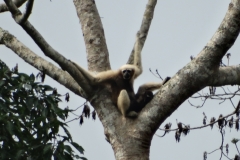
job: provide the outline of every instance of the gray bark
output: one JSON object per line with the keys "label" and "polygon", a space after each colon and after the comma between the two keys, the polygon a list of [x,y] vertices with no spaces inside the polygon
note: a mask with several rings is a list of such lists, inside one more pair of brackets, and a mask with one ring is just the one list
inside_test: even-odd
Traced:
{"label": "gray bark", "polygon": [[106,43],[103,26],[94,0],[73,0],[77,13],[81,23],[81,26],[85,43],[87,55],[88,68],[90,71],[94,71],[98,72],[107,70],[111,69],[109,61],[109,55]]}
{"label": "gray bark", "polygon": [[[9,10],[6,4],[5,3],[1,3],[3,4],[0,4],[0,13],[4,12],[9,11]],[[18,7],[19,7],[24,4],[27,0],[14,0],[13,3]]]}

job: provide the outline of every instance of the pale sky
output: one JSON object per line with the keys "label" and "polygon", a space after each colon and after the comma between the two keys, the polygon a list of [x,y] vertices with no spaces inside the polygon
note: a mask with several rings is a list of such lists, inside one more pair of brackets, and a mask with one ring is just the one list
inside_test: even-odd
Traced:
{"label": "pale sky", "polygon": [[[154,18],[142,54],[142,60],[144,72],[136,81],[135,88],[143,83],[160,80],[151,74],[148,69],[158,70],[162,77],[172,76],[180,69],[188,63],[191,55],[196,56],[211,38],[221,22],[227,10],[230,1],[224,0],[185,0],[179,1],[173,0],[163,1],[158,1],[155,11]],[[43,0],[39,1],[35,1],[33,10],[29,20],[32,24],[42,35],[50,45],[66,57],[76,62],[83,67],[87,69],[85,48],[80,24],[72,1]],[[95,0],[100,16],[101,16],[109,51],[111,65],[113,69],[117,69],[127,61],[135,40],[135,35],[140,26],[147,0],[123,0],[119,1],[107,0]],[[174,132],[168,134],[163,138],[154,136],[151,147],[150,156],[150,160],[157,160],[161,159],[166,160],[182,159],[193,160],[202,160],[204,151],[210,152],[218,148],[221,143],[221,136],[218,129],[215,126],[214,129],[207,128],[199,130],[190,131],[190,135],[181,137],[180,143],[175,142]],[[97,120],[85,119],[84,123],[81,127],[78,120],[68,124],[69,128],[74,140],[82,146],[85,150],[84,156],[90,160],[110,160],[114,159],[114,154],[110,145],[105,139],[103,128],[98,118]],[[186,101],[163,123],[162,128],[166,123],[171,122],[173,128],[176,128],[176,119],[193,127],[202,125],[203,116],[201,112],[205,112],[209,121],[212,116],[216,118],[221,114],[226,115],[233,111],[232,104],[228,101],[219,105],[219,101],[212,101],[208,100],[203,108],[197,109],[193,107]],[[48,60],[37,46],[21,27],[16,24],[9,13],[2,13],[0,16],[0,27],[8,31],[36,53]],[[18,63],[20,72],[31,73],[37,74],[38,71],[26,63],[10,50],[4,46],[0,46],[0,59],[12,68]],[[76,108],[84,103],[84,99],[80,98],[48,77],[44,83],[57,88],[59,93],[63,94],[70,92],[70,103],[62,102],[61,107],[69,106],[72,109]],[[229,154],[232,159],[237,152],[232,143],[230,142],[232,138],[240,138],[238,133],[233,129],[226,128],[224,145],[229,142],[230,148]],[[229,51],[231,54],[230,65],[240,64],[239,48],[240,42],[238,39]],[[212,154],[208,155],[208,160],[220,159],[220,150]],[[235,106],[239,99],[239,97],[233,100]],[[190,99],[194,104],[200,104],[200,100],[197,102]],[[76,112],[81,115],[82,108]],[[164,132],[158,131],[157,134],[161,135]],[[222,61],[227,62],[226,56]],[[68,120],[75,118],[71,116]],[[21,7],[22,12],[25,6]],[[217,91],[222,90],[217,87]],[[1,4],[4,0],[0,0]]]}

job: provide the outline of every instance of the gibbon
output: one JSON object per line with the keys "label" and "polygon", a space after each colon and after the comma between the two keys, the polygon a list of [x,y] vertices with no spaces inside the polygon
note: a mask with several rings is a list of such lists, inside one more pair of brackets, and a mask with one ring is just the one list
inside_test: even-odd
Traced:
{"label": "gibbon", "polygon": [[140,71],[136,66],[127,64],[123,65],[120,69],[116,70],[110,70],[98,73],[98,74],[94,76],[90,75],[90,73],[79,66],[78,67],[84,77],[88,79],[89,81],[95,83],[92,85],[101,84],[107,84],[111,86],[112,92],[112,101],[118,108],[124,117],[136,117],[140,111],[144,108],[146,104],[152,100],[153,96],[152,90],[153,91],[157,89],[158,89],[170,79],[168,76],[163,82],[159,83],[147,83],[140,86],[137,92],[137,94],[135,94],[133,87],[134,79],[139,75]]}
{"label": "gibbon", "polygon": [[87,71],[73,62],[73,63],[87,80],[88,80],[91,85],[106,84],[110,85],[112,90],[112,101],[118,108],[124,117],[136,117],[138,112],[140,112],[143,107],[154,97],[152,91],[160,88],[164,83],[148,83],[143,85],[139,87],[137,94],[135,94],[133,87],[134,80],[142,73],[141,54],[141,48],[139,48],[139,39],[134,46],[134,55],[133,64],[126,64],[121,67],[117,70],[110,70],[101,72],[96,75],[92,75]]}
{"label": "gibbon", "polygon": [[128,109],[126,111],[128,117],[136,117],[141,110],[153,99],[153,95],[154,96],[152,91],[153,91],[160,88],[163,85],[169,80],[170,80],[170,77],[166,77],[163,81],[162,83],[147,83],[140,86],[138,90],[134,100],[130,101],[130,105]]}

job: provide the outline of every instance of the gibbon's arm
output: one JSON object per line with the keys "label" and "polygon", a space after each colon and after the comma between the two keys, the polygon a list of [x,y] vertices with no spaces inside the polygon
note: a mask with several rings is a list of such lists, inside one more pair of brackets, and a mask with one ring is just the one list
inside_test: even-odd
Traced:
{"label": "gibbon's arm", "polygon": [[141,85],[138,90],[137,93],[138,94],[142,94],[147,91],[153,91],[159,89],[162,85],[162,83],[146,83],[142,85]]}
{"label": "gibbon's arm", "polygon": [[95,83],[95,79],[92,74],[83,68],[79,66],[79,65],[74,62],[71,61],[77,68],[81,73],[89,82],[90,83],[96,84]]}
{"label": "gibbon's arm", "polygon": [[141,52],[142,48],[140,47],[141,45],[140,46],[139,34],[137,34],[136,39],[136,41],[134,47],[134,61],[133,65],[134,65],[136,69],[135,70],[135,77],[134,77],[135,79],[141,74],[143,69],[142,68],[141,56]]}
{"label": "gibbon's arm", "polygon": [[137,92],[137,94],[142,94],[147,91],[153,91],[158,89],[163,85],[168,82],[171,78],[172,77],[167,77],[160,83],[152,83],[154,82],[150,83],[146,83],[140,86]]}
{"label": "gibbon's arm", "polygon": [[88,71],[84,69],[78,65],[74,62],[73,63],[82,74],[89,82],[93,84],[93,85],[98,83],[102,83],[116,79],[119,74],[121,74],[121,71],[119,70],[113,71],[115,70],[110,70],[101,72],[95,75],[93,75]]}
{"label": "gibbon's arm", "polygon": [[96,79],[98,83],[102,83],[107,82],[114,80],[117,80],[118,76],[122,76],[121,70],[119,69],[117,70],[109,70],[101,72],[100,72],[96,75],[94,76]]}

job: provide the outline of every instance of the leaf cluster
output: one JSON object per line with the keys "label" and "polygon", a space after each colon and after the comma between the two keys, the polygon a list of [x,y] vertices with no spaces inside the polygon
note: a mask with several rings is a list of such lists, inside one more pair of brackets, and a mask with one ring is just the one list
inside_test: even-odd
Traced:
{"label": "leaf cluster", "polygon": [[[67,117],[69,109],[62,109],[58,107],[58,103],[61,102],[60,95],[56,93],[52,87],[35,81],[35,76],[32,74],[29,76],[23,73],[18,73],[18,70],[14,69],[12,71],[0,60],[0,159],[17,159],[22,160],[31,159],[38,160],[55,158],[59,160],[86,159],[86,158],[80,156],[73,151],[73,146],[81,155],[85,151],[82,147],[73,141],[71,135],[67,129],[67,125],[64,121]],[[59,131],[60,129],[65,132],[62,136]]]}

